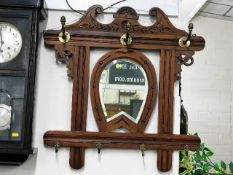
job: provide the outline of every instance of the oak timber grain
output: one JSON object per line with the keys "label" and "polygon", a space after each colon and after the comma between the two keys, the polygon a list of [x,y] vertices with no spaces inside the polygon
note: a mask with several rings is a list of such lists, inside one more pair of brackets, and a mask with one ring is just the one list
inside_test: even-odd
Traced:
{"label": "oak timber grain", "polygon": [[[86,127],[87,107],[88,89],[89,85],[89,63],[90,51],[89,47],[77,47],[75,50],[73,60],[73,69],[74,73],[73,80],[73,86],[72,107],[71,129],[73,131],[86,131]],[[85,153],[83,148],[71,148],[70,151],[70,158],[69,162],[71,167],[75,169],[79,169],[83,167],[84,165],[85,157]]]}
{"label": "oak timber grain", "polygon": [[[174,78],[175,70],[175,66],[176,62],[175,57],[175,52],[172,50],[161,50],[160,69],[160,74],[159,95],[159,118],[158,133],[161,134],[172,134],[173,132],[173,125],[174,95],[174,86],[175,76]],[[165,172],[171,169],[172,163],[172,155],[171,151],[158,151],[158,158],[157,165],[159,170],[163,172]]]}
{"label": "oak timber grain", "polygon": [[71,131],[49,131],[44,134],[44,144],[48,146],[54,147],[55,143],[59,143],[60,147],[73,147],[96,148],[96,143],[101,143],[104,148],[139,149],[141,144],[145,144],[147,150],[157,150],[155,149],[164,150],[180,150],[188,148],[192,150],[196,150],[199,148],[200,140],[199,136],[187,135],[182,135],[160,134],[150,134],[120,133],[98,132],[93,132]]}

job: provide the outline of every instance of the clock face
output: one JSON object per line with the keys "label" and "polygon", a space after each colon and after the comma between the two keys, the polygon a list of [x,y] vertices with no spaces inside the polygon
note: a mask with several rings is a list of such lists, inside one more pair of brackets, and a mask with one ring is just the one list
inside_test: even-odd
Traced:
{"label": "clock face", "polygon": [[17,28],[17,27],[9,23],[5,22],[0,22],[0,63],[4,63],[10,61],[16,57],[19,53],[22,47],[22,37],[20,32]]}
{"label": "clock face", "polygon": [[0,104],[0,131],[5,130],[10,128],[11,116],[11,107],[4,104]]}

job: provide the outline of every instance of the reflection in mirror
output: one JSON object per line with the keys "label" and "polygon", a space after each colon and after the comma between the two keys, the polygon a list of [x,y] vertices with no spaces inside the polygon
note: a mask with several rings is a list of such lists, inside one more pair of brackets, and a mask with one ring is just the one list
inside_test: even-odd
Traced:
{"label": "reflection in mirror", "polygon": [[118,117],[123,116],[127,117],[127,118],[136,123],[138,123],[144,107],[146,100],[148,92],[148,82],[146,74],[143,68],[137,63],[131,60],[127,59],[116,59],[107,65],[102,72],[100,80],[99,89],[100,99],[103,111],[107,122],[108,122]]}

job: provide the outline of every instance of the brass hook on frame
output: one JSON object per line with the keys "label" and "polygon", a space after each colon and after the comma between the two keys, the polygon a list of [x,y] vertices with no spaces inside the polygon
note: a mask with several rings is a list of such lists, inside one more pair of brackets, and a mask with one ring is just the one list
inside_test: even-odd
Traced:
{"label": "brass hook on frame", "polygon": [[187,37],[185,36],[184,36],[179,39],[179,43],[180,47],[184,48],[188,48],[189,47],[191,43],[190,39],[192,35],[193,25],[193,23],[190,23],[188,27],[189,31],[189,33]]}
{"label": "brass hook on frame", "polygon": [[101,150],[103,147],[104,146],[100,143],[98,143],[97,142],[96,147],[98,151],[98,154],[100,154]]}
{"label": "brass hook on frame", "polygon": [[56,142],[54,146],[55,148],[55,153],[58,153],[58,151],[60,147],[60,146],[59,142]]}
{"label": "brass hook on frame", "polygon": [[130,21],[129,23],[127,20],[126,25],[127,32],[121,36],[120,41],[122,45],[127,46],[131,44],[132,42],[132,38],[129,33],[129,31],[131,27]]}
{"label": "brass hook on frame", "polygon": [[62,30],[61,32],[60,32],[58,37],[60,42],[63,43],[65,43],[69,41],[70,39],[70,34],[66,31],[65,30],[65,26],[66,20],[65,16],[62,16],[60,20],[62,27],[61,31]]}
{"label": "brass hook on frame", "polygon": [[144,157],[146,149],[146,145],[145,144],[141,144],[140,146],[141,154],[142,152],[142,157]]}

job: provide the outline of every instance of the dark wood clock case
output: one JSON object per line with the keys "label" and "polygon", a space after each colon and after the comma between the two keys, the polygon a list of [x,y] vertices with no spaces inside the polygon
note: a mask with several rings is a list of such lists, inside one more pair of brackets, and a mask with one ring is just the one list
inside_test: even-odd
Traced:
{"label": "dark wood clock case", "polygon": [[[13,109],[14,117],[14,121],[9,130],[10,131],[0,131],[0,164],[18,165],[27,160],[28,156],[33,153],[32,142],[32,124],[33,120],[34,98],[36,68],[37,56],[37,48],[41,32],[44,28],[46,23],[47,13],[44,7],[44,0],[24,0],[20,1],[8,0],[0,0],[0,22],[5,22],[10,23],[17,27],[22,35],[23,41],[22,48],[19,54],[11,61],[4,63],[0,63],[0,76],[1,88],[5,88],[12,96]],[[8,132],[8,138],[4,133]]]}

